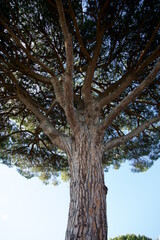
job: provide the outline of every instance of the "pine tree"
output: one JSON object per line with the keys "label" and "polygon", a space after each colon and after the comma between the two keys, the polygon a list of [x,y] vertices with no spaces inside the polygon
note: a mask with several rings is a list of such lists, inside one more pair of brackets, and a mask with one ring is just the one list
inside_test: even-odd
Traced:
{"label": "pine tree", "polygon": [[160,134],[159,121],[160,91],[159,87],[160,53],[159,39],[160,13],[160,4],[158,0],[146,1],[148,0],[134,1],[128,0],[84,1],[38,0],[34,1],[28,0],[1,0],[0,21],[0,152],[1,162],[9,166],[16,166],[19,173],[28,178],[38,176],[46,183],[51,180],[56,184],[56,178],[63,170],[70,178],[70,205],[66,239],[107,240],[106,201],[107,188],[104,184],[104,175],[103,170],[112,165],[117,169],[125,159],[129,159],[133,166],[133,171],[146,171],[159,156],[159,138]]}

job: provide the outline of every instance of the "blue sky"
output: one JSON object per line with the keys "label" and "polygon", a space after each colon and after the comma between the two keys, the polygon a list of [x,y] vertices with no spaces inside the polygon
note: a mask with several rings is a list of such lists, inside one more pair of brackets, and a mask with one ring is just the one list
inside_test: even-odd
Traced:
{"label": "blue sky", "polygon": [[[54,240],[64,240],[65,230],[66,230],[69,202],[69,183],[63,183],[56,187],[51,185],[45,186],[39,179],[35,178],[27,180],[17,173],[15,169],[10,169],[6,166],[0,165],[0,240]],[[131,233],[145,235],[155,240],[160,236],[160,160],[155,162],[154,166],[145,173],[131,173],[129,164],[125,164],[118,170],[110,169],[109,173],[105,173],[105,182],[109,189],[107,198],[108,212],[109,237],[114,237],[119,235]]]}

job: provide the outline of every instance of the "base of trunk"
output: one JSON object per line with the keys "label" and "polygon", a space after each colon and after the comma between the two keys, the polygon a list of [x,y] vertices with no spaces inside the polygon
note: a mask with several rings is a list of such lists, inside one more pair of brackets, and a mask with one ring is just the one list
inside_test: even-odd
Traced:
{"label": "base of trunk", "polygon": [[[75,209],[76,202],[71,201],[70,206],[69,217],[65,240],[77,240],[75,239],[84,240],[107,240],[107,230],[106,209],[106,187],[98,185],[93,191],[93,199],[86,201],[86,204],[82,199],[78,202],[76,208],[78,209],[73,211],[73,209]],[[88,194],[87,192],[86,195]]]}

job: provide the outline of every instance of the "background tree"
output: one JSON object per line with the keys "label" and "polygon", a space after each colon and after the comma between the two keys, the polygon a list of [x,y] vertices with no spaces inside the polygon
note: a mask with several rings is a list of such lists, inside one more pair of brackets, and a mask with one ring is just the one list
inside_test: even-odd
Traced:
{"label": "background tree", "polygon": [[39,0],[35,1],[25,0],[1,0],[0,21],[0,127],[0,154],[1,162],[9,166],[16,166],[19,172],[27,178],[37,175],[46,183],[51,179],[56,185],[56,178],[61,170],[70,174],[70,207],[66,239],[107,239],[106,204],[106,197],[107,189],[104,184],[103,169],[113,164],[117,169],[125,159],[130,159],[134,171],[146,171],[159,156],[159,121],[160,91],[159,87],[160,53],[159,39],[160,15],[160,4],[158,0],[146,1],[148,0],[134,1],[129,0],[83,1]]}
{"label": "background tree", "polygon": [[142,236],[139,235],[137,236],[133,234],[128,234],[126,235],[121,236],[113,238],[109,239],[111,240],[152,240],[152,239],[145,236],[144,235]]}

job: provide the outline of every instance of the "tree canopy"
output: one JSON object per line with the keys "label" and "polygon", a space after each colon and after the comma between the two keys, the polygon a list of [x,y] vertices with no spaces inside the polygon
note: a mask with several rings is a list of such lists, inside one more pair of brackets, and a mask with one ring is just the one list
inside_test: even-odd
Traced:
{"label": "tree canopy", "polygon": [[[103,163],[106,170],[111,164],[117,169],[125,159],[129,159],[133,167],[133,171],[146,171],[160,155],[159,147],[160,127],[158,123],[160,119],[159,113],[160,105],[160,84],[159,77],[160,63],[159,59],[160,53],[159,41],[160,37],[160,0],[120,0],[116,1],[112,0],[65,1],[43,0],[32,1],[28,0],[0,0],[1,7],[0,12],[0,161],[9,166],[16,166],[19,172],[29,178],[38,174],[45,182],[52,177],[56,177],[60,170],[68,171],[67,157],[61,139],[65,139],[66,145],[74,136],[74,129],[84,122],[89,125],[95,125],[100,133],[105,132],[103,142]],[[48,137],[54,134],[54,140]],[[52,126],[53,132],[49,132]]]}

